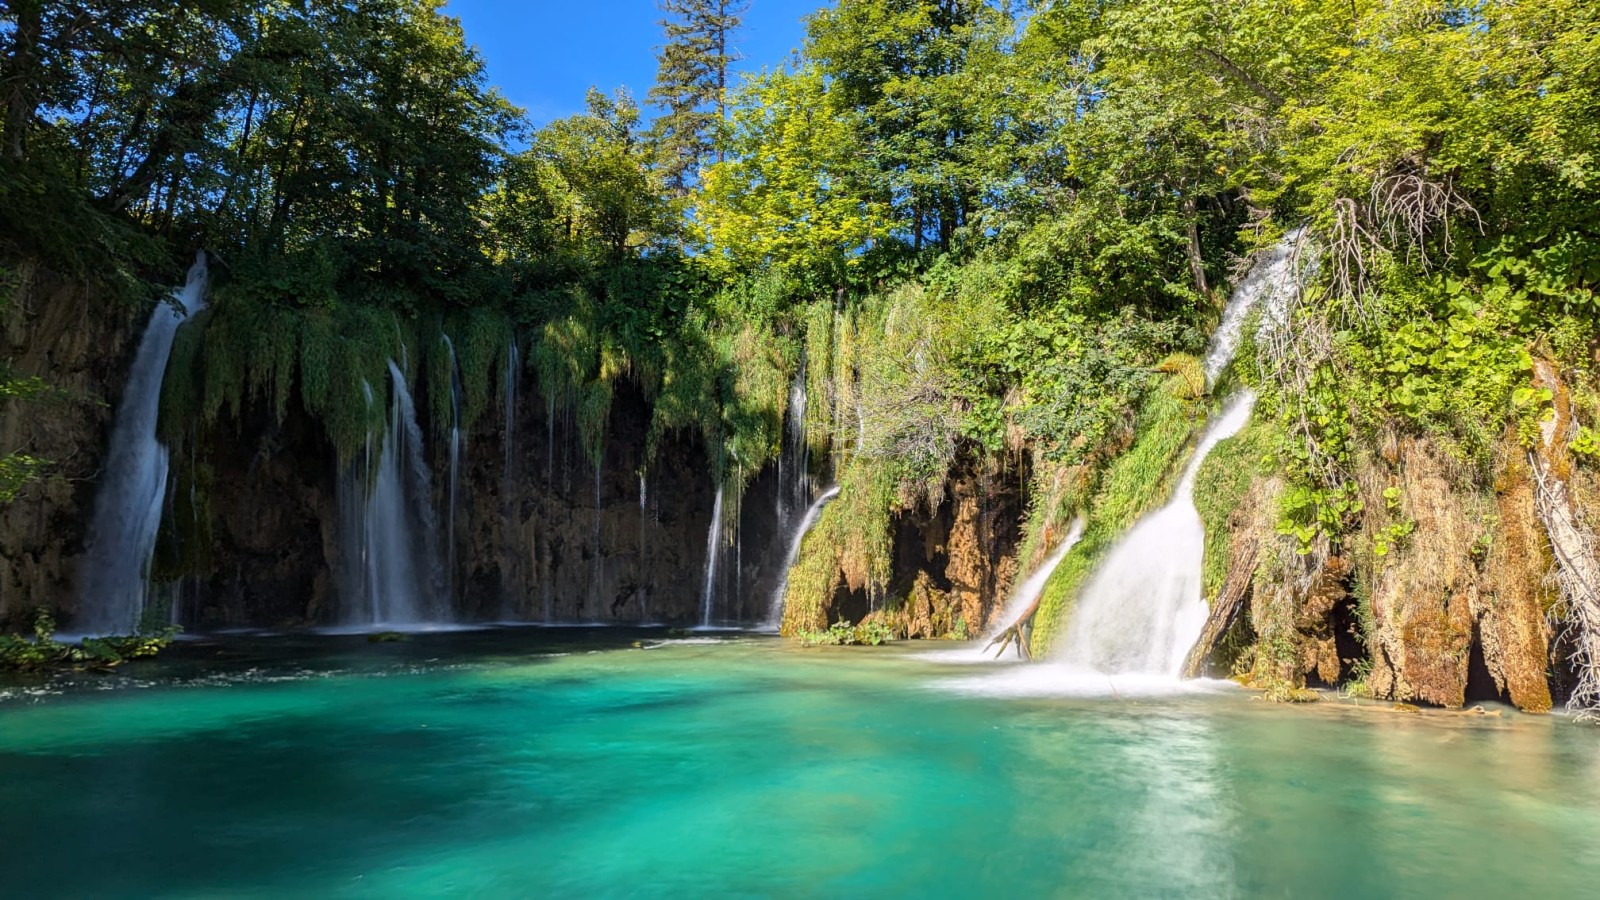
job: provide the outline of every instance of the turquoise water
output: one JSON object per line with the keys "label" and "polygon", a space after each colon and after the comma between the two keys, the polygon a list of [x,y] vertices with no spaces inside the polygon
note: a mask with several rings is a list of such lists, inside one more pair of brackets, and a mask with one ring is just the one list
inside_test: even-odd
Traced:
{"label": "turquoise water", "polygon": [[1587,896],[1600,881],[1600,732],[1558,717],[1403,714],[1336,701],[1305,707],[1266,706],[1229,687],[1175,696],[1050,696],[1004,696],[1015,670],[930,661],[921,647],[802,649],[764,638],[657,642],[640,634],[523,631],[422,637],[406,644],[370,645],[357,638],[236,639],[183,646],[173,660],[63,684],[13,686],[0,704],[0,894],[9,897],[602,897],[617,896],[1284,897]]}

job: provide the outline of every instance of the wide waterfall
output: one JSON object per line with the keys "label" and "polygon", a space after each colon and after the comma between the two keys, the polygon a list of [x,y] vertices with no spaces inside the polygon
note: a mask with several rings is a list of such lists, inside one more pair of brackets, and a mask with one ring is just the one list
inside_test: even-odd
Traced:
{"label": "wide waterfall", "polygon": [[186,317],[203,309],[207,271],[205,253],[201,251],[188,272],[184,288],[154,310],[141,339],[114,424],[80,576],[78,630],[91,634],[132,633],[140,626],[149,589],[148,576],[165,497],[168,472],[168,451],[156,438],[160,399],[166,367],[177,330]]}
{"label": "wide waterfall", "polygon": [[[437,522],[433,512],[431,478],[423,452],[422,434],[403,371],[390,361],[392,392],[386,435],[369,436],[365,460],[342,476],[339,485],[345,560],[343,584],[344,621],[348,624],[362,626],[416,626],[450,619],[446,578],[436,548]],[[381,439],[376,461],[372,442]]]}
{"label": "wide waterfall", "polygon": [[[1060,658],[1069,668],[1112,674],[1178,676],[1185,657],[1203,629],[1208,610],[1201,590],[1204,528],[1193,501],[1193,488],[1201,464],[1217,443],[1238,433],[1248,422],[1255,396],[1244,392],[1229,400],[1217,418],[1208,424],[1167,505],[1142,519],[1114,548],[1087,585],[1072,612]],[[1298,282],[1295,260],[1300,230],[1290,233],[1252,269],[1231,297],[1204,363],[1208,383],[1214,383],[1234,357],[1246,322],[1259,309],[1262,332],[1283,323]]]}
{"label": "wide waterfall", "polygon": [[778,584],[772,596],[767,622],[769,627],[776,628],[781,624],[783,605],[788,583],[789,573],[797,561],[805,537],[820,517],[824,507],[839,495],[840,489],[837,485],[826,491],[809,507],[796,528],[783,563],[782,573]]}

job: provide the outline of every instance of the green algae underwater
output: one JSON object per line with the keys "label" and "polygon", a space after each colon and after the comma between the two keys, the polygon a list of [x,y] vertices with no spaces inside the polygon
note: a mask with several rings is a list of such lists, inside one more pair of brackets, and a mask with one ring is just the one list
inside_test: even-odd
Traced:
{"label": "green algae underwater", "polygon": [[918,647],[805,649],[756,635],[659,640],[659,633],[571,629],[512,629],[427,635],[380,646],[357,636],[222,638],[187,643],[169,657],[118,673],[0,689],[0,893],[8,897],[772,897],[797,896],[1278,897],[1583,896],[1600,878],[1600,744],[1591,730],[1564,717],[1397,712],[1338,700],[1300,708],[1263,704],[1228,684],[1095,695],[1051,688],[1051,667],[972,662],[974,653]]}

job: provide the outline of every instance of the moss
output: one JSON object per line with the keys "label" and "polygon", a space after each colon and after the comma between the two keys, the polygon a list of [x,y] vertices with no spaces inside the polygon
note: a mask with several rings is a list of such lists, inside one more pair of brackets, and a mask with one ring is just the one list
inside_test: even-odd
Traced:
{"label": "moss", "polygon": [[832,432],[833,414],[832,398],[829,389],[833,381],[834,327],[836,314],[832,302],[820,301],[807,306],[803,314],[805,367],[809,402],[806,414],[806,436],[811,453],[819,458],[828,452]]}
{"label": "moss", "polygon": [[1204,526],[1205,540],[1202,573],[1203,594],[1209,603],[1216,595],[1226,578],[1232,533],[1231,520],[1255,478],[1265,473],[1267,456],[1280,439],[1272,423],[1260,420],[1255,420],[1237,435],[1219,442],[1202,463],[1197,475],[1194,490],[1194,503]]}
{"label": "moss", "polygon": [[584,385],[579,391],[576,406],[578,433],[581,446],[590,464],[599,467],[603,456],[608,420],[613,397],[613,388],[610,381],[598,379]]}
{"label": "moss", "polygon": [[158,428],[158,436],[167,447],[175,449],[185,445],[191,431],[197,423],[194,413],[201,405],[201,363],[205,324],[210,312],[203,311],[181,325],[176,333],[163,382]]}
{"label": "moss", "polygon": [[1069,608],[1111,546],[1146,512],[1158,506],[1169,495],[1189,443],[1197,428],[1200,407],[1183,397],[1189,393],[1189,383],[1181,373],[1175,373],[1146,397],[1135,424],[1133,446],[1109,463],[1090,503],[1083,535],[1046,583],[1034,621],[1031,650],[1036,658],[1046,656],[1064,630]]}
{"label": "moss", "polygon": [[1021,571],[1030,572],[1039,566],[1070,528],[1072,520],[1083,511],[1089,500],[1091,470],[1086,466],[1078,465],[1068,466],[1041,459],[1034,470],[1026,519],[1023,525],[1023,539],[1018,551],[1018,566]]}
{"label": "moss", "polygon": [[458,368],[463,392],[462,429],[471,430],[489,407],[491,397],[496,396],[496,389],[502,382],[496,379],[497,367],[513,334],[512,325],[508,316],[498,310],[486,307],[476,307],[467,314],[462,332],[457,342]]}

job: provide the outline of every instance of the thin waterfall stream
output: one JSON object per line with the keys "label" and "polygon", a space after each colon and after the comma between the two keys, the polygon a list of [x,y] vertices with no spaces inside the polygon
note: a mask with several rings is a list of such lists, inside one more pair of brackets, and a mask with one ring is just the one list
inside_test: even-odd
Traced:
{"label": "thin waterfall stream", "polygon": [[167,365],[179,325],[204,308],[208,266],[202,250],[188,271],[185,286],[155,308],[141,338],[116,415],[81,572],[78,630],[91,634],[129,634],[139,629],[149,594],[148,577],[166,493],[169,466],[168,449],[156,438],[161,394]]}
{"label": "thin waterfall stream", "polygon": [[515,462],[518,457],[516,431],[517,418],[516,413],[521,362],[517,341],[513,337],[508,344],[507,359],[504,383],[504,438],[503,499],[510,498],[515,482]]}
{"label": "thin waterfall stream", "polygon": [[451,427],[449,441],[447,511],[447,523],[444,535],[446,546],[446,596],[453,601],[455,596],[456,560],[456,520],[459,490],[459,477],[463,443],[460,424],[462,400],[462,390],[459,365],[453,341],[447,334],[441,336],[449,353],[450,371]]}
{"label": "thin waterfall stream", "polygon": [[840,486],[834,486],[825,491],[807,510],[795,530],[783,563],[782,574],[772,596],[767,621],[768,628],[777,628],[781,623],[784,600],[788,585],[789,573],[798,559],[804,538],[815,525],[825,507],[840,494]]}
{"label": "thin waterfall stream", "polygon": [[1013,589],[1001,614],[996,620],[996,624],[984,637],[985,642],[992,642],[1008,629],[1015,627],[1019,619],[1032,611],[1045,585],[1068,553],[1081,539],[1085,523],[1081,516],[1073,521],[1067,533],[1046,559],[1022,582]]}
{"label": "thin waterfall stream", "polygon": [[717,568],[722,535],[723,487],[719,482],[715,495],[710,525],[708,530],[702,606],[701,627],[709,627],[712,623],[713,606],[716,590]]}

